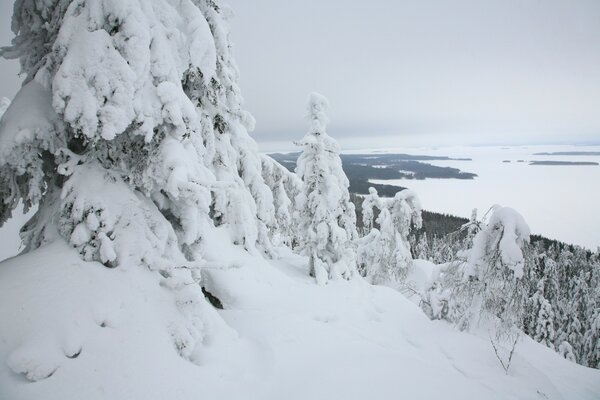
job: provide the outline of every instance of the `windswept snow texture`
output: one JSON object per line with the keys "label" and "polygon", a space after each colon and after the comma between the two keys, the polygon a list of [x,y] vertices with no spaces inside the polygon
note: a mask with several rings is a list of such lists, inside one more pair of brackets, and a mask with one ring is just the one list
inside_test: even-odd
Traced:
{"label": "windswept snow texture", "polygon": [[[194,353],[194,364],[179,356],[173,344],[170,329],[183,321],[169,290],[161,286],[160,276],[142,268],[106,268],[99,263],[81,261],[76,253],[60,241],[15,259],[0,263],[0,358],[0,398],[13,400],[120,399],[299,399],[508,399],[600,399],[600,372],[563,360],[560,355],[526,337],[519,343],[510,371],[506,375],[495,357],[488,338],[460,332],[443,321],[430,321],[415,304],[393,289],[369,285],[359,278],[348,281],[331,280],[326,286],[316,285],[308,275],[306,260],[280,248],[281,259],[269,262],[250,255],[239,246],[225,245],[226,229],[214,229],[206,246],[208,263],[201,277],[205,289],[220,299],[225,309],[209,318],[210,333]],[[424,270],[410,272],[416,286],[425,285],[432,268],[427,262],[415,262],[415,267]]]}

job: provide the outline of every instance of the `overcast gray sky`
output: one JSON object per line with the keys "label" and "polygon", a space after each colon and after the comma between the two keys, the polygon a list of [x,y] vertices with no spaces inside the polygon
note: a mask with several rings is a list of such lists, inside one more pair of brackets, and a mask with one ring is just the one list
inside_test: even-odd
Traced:
{"label": "overcast gray sky", "polygon": [[[256,137],[259,142],[296,140],[308,129],[303,117],[308,92],[319,91],[330,99],[331,134],[349,142],[375,146],[507,143],[600,143],[600,0],[421,0],[417,1],[385,0],[358,1],[340,0],[228,0],[236,14],[232,24],[236,58],[241,71],[241,84],[247,107],[257,119]],[[17,66],[3,60],[0,64],[0,95],[12,97],[18,88]],[[0,43],[10,42],[11,0],[0,0]]]}

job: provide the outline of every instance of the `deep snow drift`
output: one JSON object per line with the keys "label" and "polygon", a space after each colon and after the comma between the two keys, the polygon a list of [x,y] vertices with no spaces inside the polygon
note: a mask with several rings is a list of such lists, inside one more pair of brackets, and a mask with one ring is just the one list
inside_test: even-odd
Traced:
{"label": "deep snow drift", "polygon": [[[369,285],[361,279],[331,281],[325,286],[316,285],[308,275],[306,259],[279,248],[280,258],[271,262],[248,254],[241,246],[224,245],[227,232],[217,228],[209,236],[207,262],[202,274],[202,285],[221,300],[225,310],[211,310],[207,302],[204,338],[193,352],[193,362],[182,359],[173,345],[171,330],[183,318],[159,274],[128,264],[111,270],[96,262],[85,262],[61,240],[0,265],[0,359],[9,361],[0,365],[0,399],[230,399],[427,399],[439,397],[451,399],[600,399],[600,372],[569,362],[551,350],[523,336],[508,374],[504,373],[487,338],[458,331],[444,321],[430,321],[416,305],[394,289]],[[432,269],[431,264],[417,259],[408,280],[421,287]]]}

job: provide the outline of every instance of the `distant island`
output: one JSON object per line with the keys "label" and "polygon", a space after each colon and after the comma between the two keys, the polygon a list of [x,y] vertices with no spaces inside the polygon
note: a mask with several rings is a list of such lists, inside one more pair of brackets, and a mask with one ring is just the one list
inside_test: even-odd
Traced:
{"label": "distant island", "polygon": [[543,152],[535,153],[532,155],[560,156],[600,156],[600,152],[588,151],[565,151],[561,152]]}
{"label": "distant island", "polygon": [[[457,168],[436,166],[422,161],[446,160],[459,161],[471,161],[471,158],[453,158],[442,156],[435,156],[400,154],[341,154],[344,171],[349,179],[350,183],[350,192],[367,195],[369,186],[376,188],[381,196],[390,197],[403,188],[391,185],[369,183],[369,179],[389,180],[398,179],[416,179],[420,180],[429,178],[442,179],[474,179],[478,175],[468,172],[464,172]],[[299,153],[282,153],[268,154],[274,159],[291,171],[294,171]]]}
{"label": "distant island", "polygon": [[583,162],[561,161],[532,161],[528,164],[531,165],[545,165],[566,166],[596,166],[600,164],[597,162]]}

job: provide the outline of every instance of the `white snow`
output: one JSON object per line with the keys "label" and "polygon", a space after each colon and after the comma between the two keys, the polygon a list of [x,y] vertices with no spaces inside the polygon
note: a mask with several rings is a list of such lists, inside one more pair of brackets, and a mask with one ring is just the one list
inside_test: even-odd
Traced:
{"label": "white snow", "polygon": [[[269,262],[248,254],[241,246],[225,245],[228,232],[218,227],[208,237],[206,265],[202,273],[202,284],[223,302],[225,309],[216,313],[207,304],[204,339],[191,355],[192,363],[179,356],[172,340],[173,327],[186,325],[170,290],[161,286],[161,276],[141,267],[108,269],[98,263],[81,261],[77,253],[60,241],[0,264],[0,333],[0,359],[9,361],[0,365],[0,398],[12,399],[169,399],[362,399],[434,398],[455,399],[596,399],[600,397],[600,372],[563,360],[560,355],[526,337],[517,345],[516,355],[507,375],[499,364],[487,337],[461,332],[443,321],[430,321],[417,306],[393,289],[370,285],[357,278],[347,281],[331,281],[325,286],[316,285],[308,275],[307,260],[280,248],[281,259]],[[425,281],[432,265],[416,260],[420,273],[410,275],[408,280]]]}
{"label": "white snow", "polygon": [[10,157],[14,148],[18,145],[26,144],[36,139],[42,139],[45,133],[53,130],[53,123],[57,116],[51,106],[51,93],[36,81],[31,81],[20,90],[12,102],[5,110],[6,111],[0,121],[0,131],[3,133],[0,136],[0,163],[4,163],[6,159]]}

